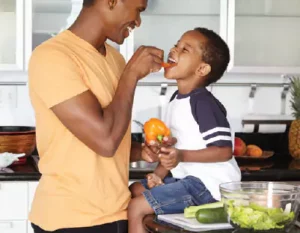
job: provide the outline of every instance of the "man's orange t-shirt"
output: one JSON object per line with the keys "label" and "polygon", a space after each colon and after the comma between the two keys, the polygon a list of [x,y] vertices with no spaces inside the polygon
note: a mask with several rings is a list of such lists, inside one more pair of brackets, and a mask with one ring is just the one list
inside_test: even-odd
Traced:
{"label": "man's orange t-shirt", "polygon": [[115,93],[120,76],[125,66],[125,61],[119,52],[106,43],[106,57],[99,53],[92,45],[78,37],[67,29],[55,37],[47,41],[35,49],[30,60],[29,71],[29,86],[31,101],[35,112],[36,122],[37,146],[40,156],[39,169],[42,174],[34,199],[29,217],[30,221],[48,231],[64,228],[70,228],[94,226],[120,220],[127,219],[127,207],[130,200],[130,193],[128,188],[129,170],[129,161],[131,141],[130,126],[115,155],[111,159],[97,154],[76,138],[57,118],[50,108],[77,95],[89,90],[96,96],[103,108],[110,104]]}

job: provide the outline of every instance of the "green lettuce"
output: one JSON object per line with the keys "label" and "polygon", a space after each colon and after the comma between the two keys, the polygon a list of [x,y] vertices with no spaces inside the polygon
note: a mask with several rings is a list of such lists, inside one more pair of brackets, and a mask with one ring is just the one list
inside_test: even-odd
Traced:
{"label": "green lettuce", "polygon": [[286,223],[292,222],[295,217],[294,212],[285,213],[282,208],[268,208],[260,206],[254,203],[251,203],[247,206],[235,206],[232,200],[231,202],[228,202],[227,211],[230,218],[233,223],[243,228],[258,230],[283,229]]}

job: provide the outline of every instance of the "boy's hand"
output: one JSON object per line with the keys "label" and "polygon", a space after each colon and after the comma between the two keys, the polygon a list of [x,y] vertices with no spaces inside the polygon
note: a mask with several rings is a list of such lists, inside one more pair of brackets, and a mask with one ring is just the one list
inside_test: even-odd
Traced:
{"label": "boy's hand", "polygon": [[174,137],[165,137],[164,136],[163,141],[162,143],[164,147],[168,147],[173,146],[177,143],[177,139]]}
{"label": "boy's hand", "polygon": [[161,165],[164,167],[168,170],[170,170],[176,167],[181,160],[182,162],[182,155],[181,151],[173,147],[162,147],[161,150],[161,152],[159,156]]}
{"label": "boy's hand", "polygon": [[147,175],[147,184],[150,190],[151,189],[154,187],[159,186],[164,184],[161,178],[154,173],[151,173]]}
{"label": "boy's hand", "polygon": [[[149,145],[148,145],[144,143],[142,145],[142,154],[141,156],[144,161],[152,163],[154,162],[158,162],[159,160],[158,156],[160,152],[161,146],[160,144],[154,141],[151,141]],[[173,137],[164,137],[162,143],[164,147],[169,147],[174,145],[177,143],[177,139]]]}

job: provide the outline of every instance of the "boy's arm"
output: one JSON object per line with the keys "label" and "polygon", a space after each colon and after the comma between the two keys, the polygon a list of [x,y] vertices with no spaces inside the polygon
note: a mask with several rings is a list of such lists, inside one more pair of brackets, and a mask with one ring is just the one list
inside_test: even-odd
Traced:
{"label": "boy's arm", "polygon": [[180,151],[181,157],[180,158],[181,162],[195,162],[208,163],[219,162],[223,162],[227,161],[232,158],[232,148],[230,147],[224,147],[212,146],[207,148],[199,150],[182,150]]}
{"label": "boy's arm", "polygon": [[[158,152],[160,149],[160,147],[156,145],[154,145],[148,146],[147,144],[138,142],[132,141],[131,147],[130,158],[130,162],[134,162],[138,161],[143,160],[150,163],[158,161]],[[167,137],[169,138],[164,138],[163,144],[166,146],[172,146],[177,143],[177,139],[173,137]]]}
{"label": "boy's arm", "polygon": [[161,148],[162,155],[161,153],[160,156],[160,166],[167,170],[171,170],[177,166],[179,162],[199,162],[204,163],[223,162],[228,161],[232,156],[232,148],[230,147],[223,147],[211,146],[211,147],[199,150],[179,150],[175,148]]}
{"label": "boy's arm", "polygon": [[168,174],[169,172],[169,170],[162,166],[160,162],[159,162],[157,167],[156,168],[153,173],[154,173],[163,180]]}

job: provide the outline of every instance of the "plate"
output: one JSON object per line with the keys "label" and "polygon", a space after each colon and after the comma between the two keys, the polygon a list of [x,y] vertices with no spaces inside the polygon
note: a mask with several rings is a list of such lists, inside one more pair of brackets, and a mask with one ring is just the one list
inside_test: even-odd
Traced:
{"label": "plate", "polygon": [[273,156],[274,155],[274,151],[263,151],[263,155],[260,157],[248,156],[244,155],[246,156],[235,156],[236,159],[240,159],[255,160],[264,160],[269,158]]}

